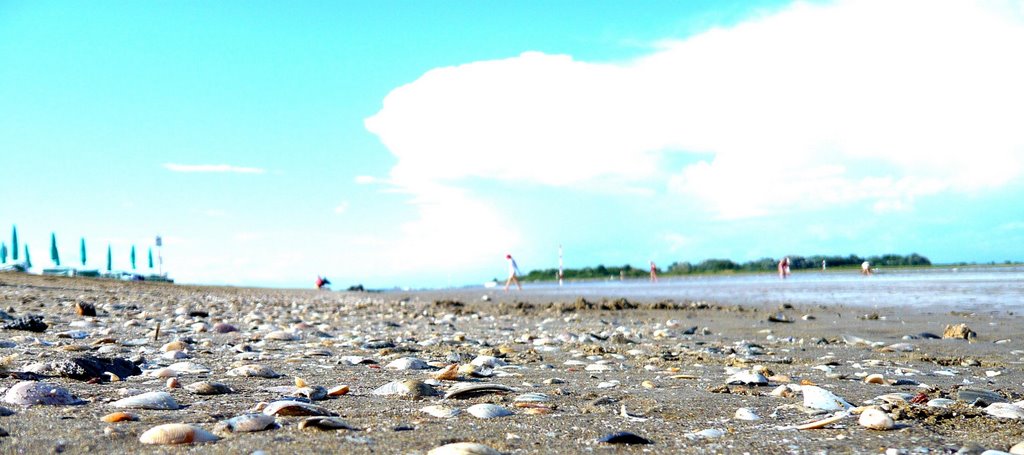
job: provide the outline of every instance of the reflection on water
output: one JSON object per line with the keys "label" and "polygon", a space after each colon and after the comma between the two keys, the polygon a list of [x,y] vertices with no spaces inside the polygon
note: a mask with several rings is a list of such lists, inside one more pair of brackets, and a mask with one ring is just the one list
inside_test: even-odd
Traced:
{"label": "reflection on water", "polygon": [[982,306],[1003,309],[1010,307],[1024,307],[1024,267],[989,267],[976,266],[963,268],[940,268],[893,270],[880,270],[877,274],[866,277],[855,271],[847,272],[796,271],[790,278],[783,280],[774,274],[720,275],[692,277],[664,277],[655,284],[645,280],[568,282],[562,288],[555,283],[531,283],[526,286],[526,292],[557,296],[618,297],[646,299],[703,300],[726,303],[764,302],[773,303],[875,305],[939,305],[965,308]]}

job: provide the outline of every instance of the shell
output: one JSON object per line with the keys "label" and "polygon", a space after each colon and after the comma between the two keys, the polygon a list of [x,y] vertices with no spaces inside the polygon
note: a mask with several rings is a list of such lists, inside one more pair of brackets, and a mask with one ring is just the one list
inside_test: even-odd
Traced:
{"label": "shell", "polygon": [[513,402],[518,403],[522,402],[527,403],[542,403],[550,401],[550,397],[544,393],[533,392],[529,393],[525,393],[517,396],[513,399]]}
{"label": "shell", "polygon": [[189,348],[188,344],[180,340],[176,340],[165,344],[159,349],[163,352],[178,351],[184,351]]}
{"label": "shell", "polygon": [[309,386],[296,388],[291,392],[296,396],[303,397],[313,401],[319,401],[325,399],[328,395],[327,389],[321,386]]}
{"label": "shell", "polygon": [[804,424],[793,427],[798,430],[819,429],[840,421],[841,420],[849,416],[850,414],[846,412],[839,412],[834,415],[827,418]]}
{"label": "shell", "polygon": [[179,372],[167,367],[151,370],[146,371],[143,375],[147,377],[159,378],[160,379],[176,377]]}
{"label": "shell", "polygon": [[624,444],[628,445],[641,444],[652,444],[653,442],[636,434],[628,432],[617,432],[602,437],[597,440],[598,443],[613,444]]}
{"label": "shell", "polygon": [[339,385],[327,390],[327,395],[332,397],[337,396],[345,395],[350,391],[350,387],[347,385]]}
{"label": "shell", "polygon": [[297,388],[301,388],[306,387],[309,385],[305,380],[301,378],[296,376],[294,379],[295,387]]}
{"label": "shell", "polygon": [[393,381],[383,385],[371,392],[373,395],[395,395],[415,398],[419,398],[425,396],[433,396],[437,394],[433,387],[418,380],[405,380],[403,381]]}
{"label": "shell", "polygon": [[432,405],[421,408],[420,411],[425,413],[434,417],[443,418],[447,418],[454,417],[461,414],[461,410],[440,405]]}
{"label": "shell", "polygon": [[125,421],[136,421],[140,418],[136,415],[131,413],[120,411],[121,412],[116,412],[105,415],[100,418],[103,421],[109,423],[113,423]]}
{"label": "shell", "polygon": [[944,398],[937,398],[928,401],[927,404],[928,407],[947,408],[956,402],[955,400]]}
{"label": "shell", "polygon": [[501,384],[491,383],[462,383],[452,386],[444,396],[444,399],[454,398],[458,399],[474,397],[492,393],[501,393],[516,392],[512,388]]}
{"label": "shell", "polygon": [[383,368],[394,370],[414,370],[427,369],[431,368],[426,362],[420,359],[411,357],[402,357],[391,362]]}
{"label": "shell", "polygon": [[769,381],[764,375],[758,372],[748,371],[741,371],[730,376],[726,381],[727,384],[734,385],[767,385]]}
{"label": "shell", "polygon": [[222,333],[237,332],[238,330],[236,327],[230,324],[221,322],[213,324],[212,331],[216,333]]}
{"label": "shell", "polygon": [[110,405],[117,408],[147,409],[154,410],[176,410],[180,408],[172,396],[166,392],[159,391],[157,392],[147,392],[122,399],[111,403]]}
{"label": "shell", "polygon": [[461,374],[476,377],[489,377],[493,376],[493,371],[491,368],[487,367],[470,364],[463,364],[458,367],[458,373]]}
{"label": "shell", "polygon": [[262,431],[274,428],[276,425],[276,419],[271,415],[260,413],[246,413],[217,423],[214,428],[214,432],[219,433],[242,432],[253,432]]}
{"label": "shell", "polygon": [[276,330],[268,333],[263,337],[265,340],[284,341],[294,341],[300,338],[298,334],[292,331],[286,330]]}
{"label": "shell", "polygon": [[168,424],[159,425],[146,431],[139,437],[139,441],[144,444],[182,444],[212,442],[219,440],[217,436],[205,430],[191,425],[185,424],[172,423]]}
{"label": "shell", "polygon": [[26,406],[39,405],[76,405],[86,403],[65,389],[57,385],[51,383],[31,381],[22,381],[9,388],[4,396],[3,401],[7,403]]}
{"label": "shell", "polygon": [[166,367],[176,372],[180,375],[189,374],[205,374],[211,372],[210,368],[204,366],[193,362],[177,362]]}
{"label": "shell", "polygon": [[469,442],[458,442],[448,444],[434,448],[427,452],[427,455],[501,455],[501,453],[490,447],[482,444]]}
{"label": "shell", "polygon": [[1015,405],[1008,403],[992,403],[984,409],[987,414],[1000,418],[1017,419],[1024,419],[1024,409]]}
{"label": "shell", "polygon": [[858,420],[859,425],[874,430],[889,430],[895,427],[895,424],[892,418],[885,412],[879,409],[873,408],[868,408],[862,412]]}
{"label": "shell", "polygon": [[505,361],[499,358],[493,356],[487,355],[480,355],[473,359],[470,363],[471,365],[487,367],[491,368],[508,365]]}
{"label": "shell", "polygon": [[453,381],[458,379],[458,364],[450,364],[440,370],[433,375],[434,379],[440,380]]}
{"label": "shell", "polygon": [[227,376],[246,377],[276,378],[281,376],[268,366],[255,364],[248,364],[230,370],[227,372]]}
{"label": "shell", "polygon": [[301,429],[311,428],[325,431],[332,430],[358,430],[357,428],[353,427],[338,417],[326,417],[316,416],[314,417],[309,417],[300,422],[298,426]]}
{"label": "shell", "polygon": [[337,413],[317,405],[291,400],[279,400],[269,404],[262,410],[263,414],[270,416],[337,416]]}
{"label": "shell", "polygon": [[809,408],[830,411],[836,411],[847,410],[853,406],[840,397],[825,389],[815,386],[800,386],[800,390],[804,396],[803,405]]}
{"label": "shell", "polygon": [[879,384],[885,384],[886,382],[884,378],[881,374],[870,374],[864,378],[864,383]]}
{"label": "shell", "polygon": [[185,386],[185,389],[192,393],[199,395],[214,395],[235,393],[234,390],[225,384],[217,382],[202,381]]}
{"label": "shell", "polygon": [[750,421],[755,421],[761,419],[753,410],[749,408],[742,407],[738,408],[734,414],[733,419],[737,420]]}
{"label": "shell", "polygon": [[514,413],[503,406],[487,403],[481,403],[469,407],[466,411],[473,416],[484,419],[500,417],[511,415]]}
{"label": "shell", "polygon": [[178,379],[173,377],[166,380],[166,386],[169,390],[170,389],[180,388],[181,387],[180,383]]}

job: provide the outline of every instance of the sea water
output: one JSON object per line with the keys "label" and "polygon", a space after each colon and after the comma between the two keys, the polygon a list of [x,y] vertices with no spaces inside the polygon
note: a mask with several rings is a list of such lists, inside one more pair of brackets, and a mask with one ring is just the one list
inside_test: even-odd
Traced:
{"label": "sea water", "polygon": [[644,279],[568,282],[561,286],[556,283],[529,283],[524,287],[525,292],[566,297],[581,296],[586,298],[667,299],[678,301],[704,301],[732,304],[755,302],[805,304],[838,304],[858,306],[940,306],[967,309],[1024,309],[1024,266],[971,266],[961,268],[941,267],[881,270],[870,276],[861,275],[859,271],[796,271],[784,281],[775,274],[707,275],[688,277],[660,277],[656,284]]}

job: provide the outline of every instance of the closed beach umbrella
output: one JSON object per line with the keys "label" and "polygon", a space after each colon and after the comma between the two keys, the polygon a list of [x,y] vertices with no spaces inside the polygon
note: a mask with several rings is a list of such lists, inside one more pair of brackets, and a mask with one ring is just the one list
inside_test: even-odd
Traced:
{"label": "closed beach umbrella", "polygon": [[82,237],[80,242],[80,246],[81,260],[82,266],[86,265],[87,258],[86,251],[86,245],[84,237]]}
{"label": "closed beach umbrella", "polygon": [[51,258],[56,266],[60,266],[59,254],[57,249],[55,237],[55,233],[51,233],[51,247],[50,252]]}
{"label": "closed beach umbrella", "polygon": [[29,252],[29,248],[27,244],[24,246],[25,260],[25,264],[26,268],[30,268],[33,266],[32,265]]}
{"label": "closed beach umbrella", "polygon": [[152,250],[150,247],[148,250],[148,265],[149,269],[152,269],[154,265],[153,260]]}
{"label": "closed beach umbrella", "polygon": [[5,244],[0,243],[0,263],[6,263],[8,252],[7,248]]}
{"label": "closed beach umbrella", "polygon": [[130,251],[130,261],[131,267],[134,271],[136,268],[136,252],[135,247],[133,244]]}
{"label": "closed beach umbrella", "polygon": [[17,235],[16,226],[12,227],[12,261],[18,261],[19,248]]}
{"label": "closed beach umbrella", "polygon": [[112,271],[112,261],[111,246],[108,244],[107,256],[106,269],[108,272]]}

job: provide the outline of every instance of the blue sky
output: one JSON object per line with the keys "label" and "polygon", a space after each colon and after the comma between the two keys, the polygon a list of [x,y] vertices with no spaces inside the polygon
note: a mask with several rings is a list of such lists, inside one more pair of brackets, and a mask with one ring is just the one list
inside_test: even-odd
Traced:
{"label": "blue sky", "polygon": [[10,226],[17,225],[21,242],[30,244],[36,268],[48,265],[49,235],[54,231],[65,263],[77,259],[79,238],[87,238],[91,267],[101,268],[107,244],[113,247],[115,268],[127,268],[131,244],[143,253],[160,233],[167,272],[179,282],[304,287],[324,273],[339,287],[436,287],[479,283],[505,274],[504,254],[513,253],[524,270],[555,267],[560,243],[568,267],[698,261],[711,257],[742,260],[800,254],[921,253],[939,262],[1024,260],[1024,83],[1024,59],[1024,7],[1021,2],[816,2],[746,1],[628,2],[90,2],[0,1],[0,241],[10,244]]}

